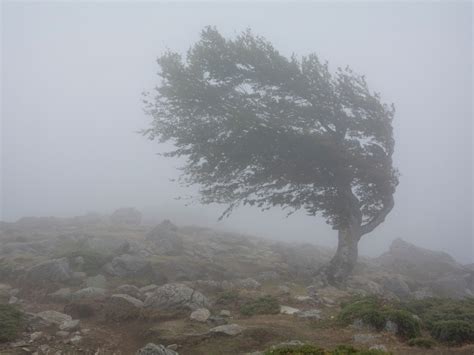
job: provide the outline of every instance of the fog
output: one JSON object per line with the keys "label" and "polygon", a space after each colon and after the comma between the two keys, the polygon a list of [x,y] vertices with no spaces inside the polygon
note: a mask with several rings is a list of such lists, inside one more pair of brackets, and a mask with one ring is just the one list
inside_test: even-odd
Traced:
{"label": "fog", "polygon": [[108,213],[121,206],[132,206],[157,219],[169,218],[178,224],[190,223],[234,230],[281,240],[309,241],[329,246],[336,245],[336,233],[320,218],[298,213],[287,218],[278,208],[264,213],[252,208],[240,208],[221,222],[216,221],[226,206],[191,204],[175,198],[192,194],[198,189],[180,187],[172,180],[178,176],[180,162],[156,155],[170,148],[147,140],[136,132],[149,126],[150,118],[144,114],[141,93],[158,85],[156,58],[168,48],[183,53],[198,39],[200,30],[207,25],[216,26],[223,35],[231,37],[248,28],[268,39],[285,55],[315,53],[329,61],[331,69],[347,65],[366,76],[371,89],[380,92],[384,101],[394,103],[397,109],[394,123],[396,144],[395,165],[401,171],[400,184],[395,195],[395,206],[385,222],[361,241],[361,254],[376,255],[387,249],[393,239],[402,238],[421,246],[447,251],[462,262],[474,262],[473,228],[472,153],[472,4],[468,2],[440,3],[281,3],[152,3],[116,2],[78,3],[2,2],[2,99],[1,220],[13,221],[23,216],[71,216],[93,211]]}

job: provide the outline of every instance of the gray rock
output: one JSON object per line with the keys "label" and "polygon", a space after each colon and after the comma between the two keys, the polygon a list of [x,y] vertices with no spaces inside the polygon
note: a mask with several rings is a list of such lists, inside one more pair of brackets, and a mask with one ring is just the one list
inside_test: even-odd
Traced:
{"label": "gray rock", "polygon": [[353,341],[357,343],[364,343],[364,344],[373,342],[377,340],[381,336],[369,333],[368,333],[366,334],[355,334],[353,337]]}
{"label": "gray rock", "polygon": [[199,308],[191,313],[190,318],[192,320],[200,322],[206,322],[210,316],[211,315],[210,311],[206,308]]}
{"label": "gray rock", "polygon": [[91,287],[87,287],[79,290],[72,293],[71,298],[73,300],[82,300],[86,299],[93,300],[98,300],[105,299],[106,297],[106,290],[102,288]]}
{"label": "gray rock", "polygon": [[228,321],[229,317],[227,317],[219,315],[212,315],[208,318],[207,323],[208,325],[212,327],[220,326],[221,325],[228,324]]}
{"label": "gray rock", "polygon": [[460,299],[466,297],[472,297],[473,295],[468,288],[468,284],[466,280],[466,275],[462,274],[457,275],[453,274],[453,275],[444,276],[436,279],[430,283],[430,287],[436,295],[443,297]]}
{"label": "gray rock", "polygon": [[124,285],[119,286],[115,291],[119,294],[125,294],[133,297],[140,300],[144,300],[144,295],[139,288],[133,285],[124,284],[126,285]]}
{"label": "gray rock", "polygon": [[391,292],[395,295],[401,299],[407,299],[411,296],[411,292],[409,287],[405,281],[398,275],[391,277],[387,277],[383,279],[382,284],[385,290]]}
{"label": "gray rock", "polygon": [[317,309],[313,309],[311,310],[307,310],[301,311],[294,313],[298,318],[309,319],[317,320],[322,319],[321,312],[321,311]]}
{"label": "gray rock", "polygon": [[434,297],[432,291],[426,288],[423,288],[413,292],[413,297],[417,300],[423,300],[429,298]]}
{"label": "gray rock", "polygon": [[386,352],[388,351],[386,346],[382,344],[378,344],[374,345],[370,347],[369,346],[369,350],[376,350]]}
{"label": "gray rock", "polygon": [[16,304],[20,301],[19,300],[17,297],[13,296],[12,295],[9,299],[8,303],[11,304]]}
{"label": "gray rock", "polygon": [[157,254],[170,255],[180,255],[183,250],[183,242],[178,232],[178,228],[172,222],[168,220],[164,220],[147,234],[146,240],[152,243],[156,249]]}
{"label": "gray rock", "polygon": [[288,286],[284,285],[280,285],[279,287],[278,285],[278,290],[277,290],[279,295],[289,295],[291,292],[291,290]]}
{"label": "gray rock", "polygon": [[65,338],[69,336],[70,334],[70,332],[66,331],[58,331],[57,333],[56,331],[56,336],[63,338]]}
{"label": "gray rock", "polygon": [[299,312],[301,311],[299,309],[287,306],[280,306],[280,313],[283,314],[292,315]]}
{"label": "gray rock", "polygon": [[152,284],[142,287],[139,289],[141,293],[145,294],[145,293],[154,291],[155,290],[159,287],[157,286],[159,285]]}
{"label": "gray rock", "polygon": [[80,321],[78,320],[69,320],[64,322],[59,326],[59,328],[60,330],[69,332],[77,330],[80,328]]}
{"label": "gray rock", "polygon": [[107,263],[105,267],[105,271],[111,275],[121,277],[139,276],[143,276],[148,274],[152,272],[150,261],[145,260],[141,257],[128,254],[124,254],[113,258],[111,262]]}
{"label": "gray rock", "polygon": [[141,310],[143,307],[143,302],[129,295],[123,294],[115,294],[110,297],[105,306],[105,313],[107,318],[115,320],[123,320],[137,318],[140,314]]}
{"label": "gray rock", "polygon": [[228,310],[221,310],[219,314],[220,316],[225,317],[231,317],[231,312]]}
{"label": "gray rock", "polygon": [[40,318],[50,324],[54,324],[59,326],[65,322],[73,320],[72,319],[72,317],[66,314],[52,310],[46,310],[48,311],[43,311],[36,314],[36,316]]}
{"label": "gray rock", "polygon": [[113,212],[111,216],[110,217],[110,221],[115,224],[124,225],[139,225],[141,222],[142,217],[141,213],[137,210],[133,208],[120,208]]}
{"label": "gray rock", "polygon": [[179,354],[175,351],[162,345],[158,345],[151,343],[148,344],[142,348],[137,351],[136,355],[177,355]]}
{"label": "gray rock", "polygon": [[221,325],[210,329],[209,332],[215,334],[221,334],[231,336],[235,336],[241,334],[244,328],[243,328],[237,324],[228,324],[224,325]]}
{"label": "gray rock", "polygon": [[62,288],[48,295],[53,301],[60,302],[66,302],[70,300],[72,296],[72,293],[70,288]]}
{"label": "gray rock", "polygon": [[105,289],[107,286],[107,280],[105,276],[100,274],[95,276],[89,277],[85,279],[85,283],[87,287],[100,288]]}
{"label": "gray rock", "polygon": [[58,282],[67,282],[73,278],[73,271],[70,266],[69,262],[67,258],[60,258],[47,261],[40,263],[30,268],[27,272],[26,276],[30,282],[38,283],[43,281]]}
{"label": "gray rock", "polygon": [[199,308],[208,308],[210,304],[207,298],[201,293],[182,284],[166,284],[156,289],[150,296],[148,296],[143,304],[147,308],[162,310],[195,310]]}

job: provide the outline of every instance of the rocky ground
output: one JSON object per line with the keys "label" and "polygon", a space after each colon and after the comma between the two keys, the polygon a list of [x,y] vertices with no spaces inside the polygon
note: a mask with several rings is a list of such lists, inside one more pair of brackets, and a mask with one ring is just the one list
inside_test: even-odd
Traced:
{"label": "rocky ground", "polygon": [[[0,354],[90,354],[255,354],[283,343],[297,344],[307,343],[329,348],[348,343],[362,349],[382,349],[398,354],[418,354],[427,352],[439,354],[474,353],[474,347],[470,345],[451,347],[439,344],[429,351],[411,347],[390,327],[377,332],[356,322],[344,327],[335,324],[342,304],[355,295],[373,295],[389,300],[425,299],[436,296],[458,299],[474,296],[474,268],[470,265],[461,265],[446,253],[424,250],[400,239],[394,241],[388,252],[375,259],[361,258],[354,275],[344,287],[336,288],[317,283],[313,278],[316,270],[331,258],[333,251],[310,244],[289,244],[191,226],[177,226],[166,220],[156,226],[140,225],[140,214],[132,209],[120,209],[111,216],[88,215],[68,219],[50,218],[24,218],[15,223],[0,223],[0,303],[14,305],[21,311],[24,319],[21,330],[14,339],[6,337],[0,345]],[[0,308],[0,342],[2,337]]]}

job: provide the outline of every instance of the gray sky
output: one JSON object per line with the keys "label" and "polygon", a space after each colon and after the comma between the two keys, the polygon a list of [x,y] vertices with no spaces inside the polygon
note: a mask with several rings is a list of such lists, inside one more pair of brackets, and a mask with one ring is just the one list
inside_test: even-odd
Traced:
{"label": "gray sky", "polygon": [[181,3],[177,4],[121,2],[72,3],[2,2],[2,167],[1,219],[10,221],[26,215],[49,216],[69,216],[91,211],[107,213],[120,206],[133,206],[176,221],[211,225],[279,239],[308,241],[335,246],[337,236],[321,219],[298,214],[286,219],[279,210],[262,213],[245,207],[220,224],[216,220],[225,206],[184,206],[175,197],[189,193],[168,179],[176,177],[179,162],[165,159],[154,154],[166,149],[134,133],[147,125],[150,119],[142,113],[141,92],[158,84],[156,58],[167,48],[184,53],[198,38],[199,32],[205,25],[215,25],[225,36],[233,36],[248,27],[269,40],[285,55],[316,53],[323,59],[328,59],[332,69],[348,64],[357,72],[365,74],[372,89],[382,93],[383,99],[396,105],[395,129],[396,141],[395,163],[402,173],[394,207],[386,222],[361,241],[361,253],[374,255],[385,250],[394,238],[400,237],[425,247],[445,250],[464,262],[473,261],[472,120],[472,22],[473,10],[470,2],[438,3],[377,3],[373,2],[329,3]]}

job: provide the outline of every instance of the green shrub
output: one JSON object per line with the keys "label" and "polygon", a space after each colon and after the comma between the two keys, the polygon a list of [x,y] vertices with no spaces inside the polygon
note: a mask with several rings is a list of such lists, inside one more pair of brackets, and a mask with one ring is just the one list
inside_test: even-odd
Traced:
{"label": "green shrub", "polygon": [[401,307],[412,313],[417,314],[423,321],[428,329],[431,329],[436,322],[441,321],[454,320],[465,321],[474,325],[474,298],[458,300],[444,298],[428,298],[430,299],[419,300],[415,300],[402,304]]}
{"label": "green shrub", "polygon": [[408,341],[408,345],[411,346],[429,349],[433,348],[436,344],[432,339],[428,338],[416,337],[418,338],[413,338]]}
{"label": "green shrub", "polygon": [[260,314],[276,314],[280,312],[280,306],[278,300],[272,296],[267,295],[267,296],[260,297],[255,300],[249,301],[242,305],[240,309],[241,314],[248,316]]}
{"label": "green shrub", "polygon": [[227,290],[229,291],[224,291],[218,294],[216,300],[216,304],[223,305],[234,305],[239,301],[240,297],[238,291],[232,290]]}
{"label": "green shrub", "polygon": [[15,307],[11,305],[4,304],[0,304],[0,343],[7,342],[15,340],[22,328],[23,324],[23,316],[22,312]]}
{"label": "green shrub", "polygon": [[382,311],[383,307],[380,300],[374,297],[366,297],[362,298],[357,298],[350,302],[344,305],[338,317],[339,320],[344,324],[350,324],[356,320],[360,319],[367,325],[371,326],[378,330],[383,329],[385,322],[385,318]]}
{"label": "green shrub", "polygon": [[434,323],[431,328],[431,335],[436,339],[442,342],[455,345],[460,345],[465,343],[474,342],[474,325],[465,321],[459,320],[447,320],[445,321],[439,321]]}
{"label": "green shrub", "polygon": [[408,339],[414,338],[420,335],[420,324],[418,320],[410,313],[404,310],[394,310],[386,312],[386,319],[391,321],[397,324],[398,329],[397,334],[403,338]]}
{"label": "green shrub", "polygon": [[333,350],[327,350],[310,345],[302,345],[300,346],[292,346],[280,347],[276,349],[269,350],[264,353],[266,355],[372,355],[387,354],[386,352],[379,350],[359,350],[351,346],[342,345]]}

